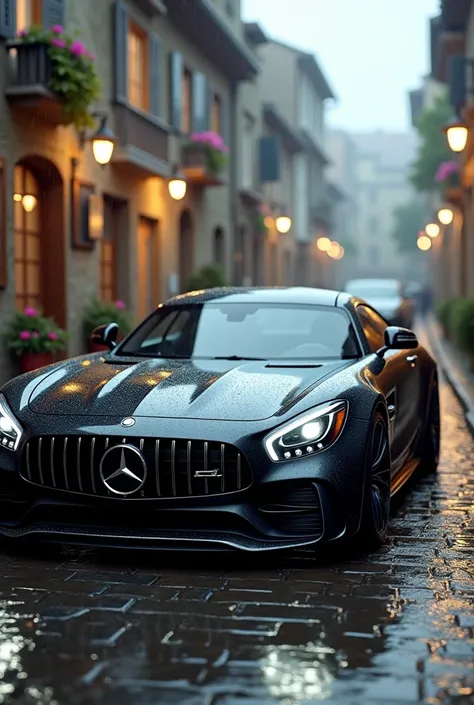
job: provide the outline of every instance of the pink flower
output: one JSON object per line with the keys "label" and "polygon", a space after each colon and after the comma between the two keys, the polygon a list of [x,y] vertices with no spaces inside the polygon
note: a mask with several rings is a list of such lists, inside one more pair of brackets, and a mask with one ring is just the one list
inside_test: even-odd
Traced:
{"label": "pink flower", "polygon": [[26,34],[28,33],[26,29],[22,29],[17,32],[17,36],[21,38],[23,38],[28,35]]}
{"label": "pink flower", "polygon": [[28,340],[31,338],[31,334],[29,331],[25,330],[24,330],[19,333],[19,339],[22,340]]}
{"label": "pink flower", "polygon": [[48,334],[48,339],[52,341],[56,341],[58,338],[58,336],[56,332],[52,331],[51,330]]}
{"label": "pink flower", "polygon": [[57,24],[52,27],[52,32],[56,34],[61,34],[64,32],[64,28],[61,25]]}
{"label": "pink flower", "polygon": [[80,57],[84,56],[87,52],[86,48],[82,43],[78,41],[75,41],[71,43],[70,52],[74,55],[78,57]]}
{"label": "pink flower", "polygon": [[457,162],[453,161],[448,161],[440,164],[436,173],[435,178],[435,182],[442,182],[447,180],[451,176],[458,171],[458,166]]}
{"label": "pink flower", "polygon": [[32,317],[36,316],[38,312],[37,311],[35,308],[31,307],[26,307],[24,310],[24,315],[29,316],[27,317]]}
{"label": "pink flower", "polygon": [[229,150],[224,141],[221,135],[215,132],[211,131],[205,131],[207,132],[195,133],[191,134],[191,141],[206,144],[213,148],[222,152],[226,154]]}
{"label": "pink flower", "polygon": [[122,310],[126,308],[125,304],[122,300],[118,300],[114,302],[117,309]]}
{"label": "pink flower", "polygon": [[66,41],[62,39],[58,38],[52,38],[51,41],[51,45],[56,47],[59,48],[65,48],[66,46]]}

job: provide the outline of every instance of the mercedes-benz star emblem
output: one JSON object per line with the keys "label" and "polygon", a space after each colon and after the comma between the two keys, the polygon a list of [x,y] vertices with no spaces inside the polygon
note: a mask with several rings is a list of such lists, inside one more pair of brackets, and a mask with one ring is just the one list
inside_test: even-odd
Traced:
{"label": "mercedes-benz star emblem", "polygon": [[134,418],[130,417],[126,417],[121,421],[121,425],[125,427],[130,427],[134,425],[136,423]]}
{"label": "mercedes-benz star emblem", "polygon": [[139,449],[129,444],[120,444],[110,448],[103,454],[100,465],[100,476],[104,484],[109,491],[117,495],[126,496],[133,494],[139,491],[145,483],[147,476],[147,468],[146,463]]}

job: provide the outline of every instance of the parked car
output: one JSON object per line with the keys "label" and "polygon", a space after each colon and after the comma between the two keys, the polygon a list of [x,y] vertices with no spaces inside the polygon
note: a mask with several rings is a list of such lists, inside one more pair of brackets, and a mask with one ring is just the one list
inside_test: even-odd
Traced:
{"label": "parked car", "polygon": [[378,311],[386,321],[393,325],[397,325],[410,328],[413,324],[415,308],[415,301],[404,292],[404,289],[400,281],[395,279],[355,279],[346,283],[345,291],[366,301]]}
{"label": "parked car", "polygon": [[437,470],[439,446],[439,410],[437,365],[410,330],[390,326],[369,306],[346,293],[306,288],[244,289],[223,288],[179,296],[164,303],[117,345],[118,326],[112,322],[95,329],[93,342],[108,346],[111,352],[86,354],[12,379],[0,391],[0,535],[13,540],[152,547],[167,549],[239,549],[250,552],[289,548],[355,536],[367,546],[382,542],[387,533],[391,497],[418,468],[425,473]]}

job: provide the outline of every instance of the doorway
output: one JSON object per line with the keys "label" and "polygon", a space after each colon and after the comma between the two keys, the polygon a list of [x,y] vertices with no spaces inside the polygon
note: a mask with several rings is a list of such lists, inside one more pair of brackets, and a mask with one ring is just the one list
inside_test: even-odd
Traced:
{"label": "doorway", "polygon": [[142,319],[149,315],[156,307],[160,300],[160,262],[159,235],[158,222],[140,215],[138,227],[138,311],[140,319]]}

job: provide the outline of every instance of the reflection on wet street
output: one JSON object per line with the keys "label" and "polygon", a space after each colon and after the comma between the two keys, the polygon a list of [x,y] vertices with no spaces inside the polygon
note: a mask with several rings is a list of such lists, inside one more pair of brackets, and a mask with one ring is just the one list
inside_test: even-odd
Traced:
{"label": "reflection on wet street", "polygon": [[70,551],[28,555],[0,554],[0,702],[27,705],[131,705],[181,704],[186,705],[300,705],[322,701],[347,705],[426,703],[474,703],[474,507],[474,475],[472,442],[464,424],[461,410],[450,389],[443,385],[443,452],[439,475],[414,484],[395,508],[390,543],[375,555],[339,556],[332,547],[316,559],[310,551],[272,558],[272,563],[244,556],[237,564],[234,558],[159,557]]}

